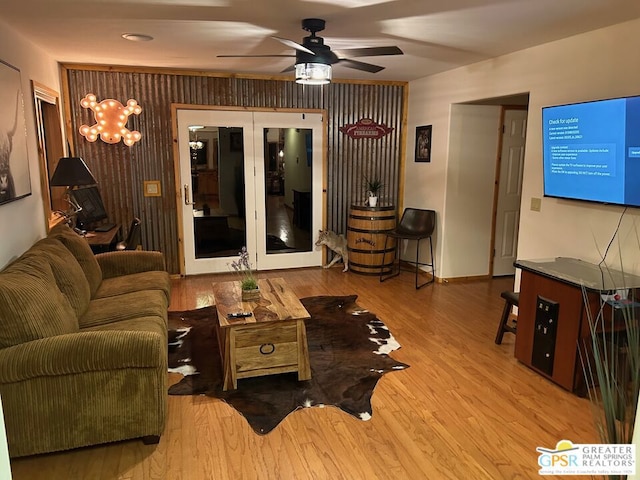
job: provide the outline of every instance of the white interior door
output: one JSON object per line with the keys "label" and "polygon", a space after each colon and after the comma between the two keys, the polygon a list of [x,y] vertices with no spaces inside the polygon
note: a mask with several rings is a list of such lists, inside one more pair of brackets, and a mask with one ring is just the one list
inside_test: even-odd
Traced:
{"label": "white interior door", "polygon": [[258,270],[321,265],[322,251],[312,245],[311,233],[320,229],[322,224],[322,164],[323,140],[322,115],[303,113],[179,109],[177,113],[180,173],[183,248],[186,274],[228,272],[230,262],[236,259],[241,248],[245,245],[250,253],[253,266]]}
{"label": "white interior door", "polygon": [[504,123],[504,133],[502,142],[500,173],[498,198],[496,210],[496,218],[493,272],[493,276],[512,275],[516,272],[513,264],[516,259],[519,224],[519,217],[526,133],[527,110],[505,110]]}

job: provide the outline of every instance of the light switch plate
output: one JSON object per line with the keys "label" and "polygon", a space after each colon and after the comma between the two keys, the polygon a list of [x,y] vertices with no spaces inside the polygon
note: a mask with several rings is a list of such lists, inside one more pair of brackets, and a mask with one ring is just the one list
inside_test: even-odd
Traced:
{"label": "light switch plate", "polygon": [[541,208],[541,198],[533,197],[531,198],[530,207],[531,211],[533,211],[540,212]]}
{"label": "light switch plate", "polygon": [[144,197],[157,196],[161,196],[161,186],[160,181],[144,181]]}

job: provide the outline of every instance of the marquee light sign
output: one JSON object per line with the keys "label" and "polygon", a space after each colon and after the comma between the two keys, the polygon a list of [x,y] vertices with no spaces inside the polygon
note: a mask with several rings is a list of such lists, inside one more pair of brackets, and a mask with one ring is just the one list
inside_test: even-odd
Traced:
{"label": "marquee light sign", "polygon": [[141,133],[137,131],[131,131],[126,128],[126,124],[130,115],[135,114],[137,115],[141,113],[142,109],[134,99],[128,99],[126,108],[119,101],[112,99],[108,99],[98,102],[96,96],[90,93],[83,98],[80,103],[83,108],[89,108],[94,112],[95,124],[90,126],[86,125],[82,125],[79,130],[82,135],[90,142],[95,142],[99,136],[104,143],[115,144],[122,140],[127,146],[131,146],[141,139]]}

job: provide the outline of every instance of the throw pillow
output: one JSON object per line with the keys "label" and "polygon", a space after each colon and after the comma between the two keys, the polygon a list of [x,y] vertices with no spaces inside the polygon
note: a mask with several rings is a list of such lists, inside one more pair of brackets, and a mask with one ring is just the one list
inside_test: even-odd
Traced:
{"label": "throw pillow", "polygon": [[78,322],[74,311],[67,299],[58,288],[49,263],[43,258],[23,256],[0,273],[0,348],[3,348],[39,339],[78,331]]}
{"label": "throw pillow", "polygon": [[39,241],[30,249],[26,252],[25,256],[44,256],[50,265],[58,287],[67,298],[74,310],[77,317],[80,318],[84,313],[88,307],[91,297],[89,284],[85,275],[79,263],[73,255],[58,239],[49,237]]}
{"label": "throw pillow", "polygon": [[64,224],[60,224],[52,229],[49,236],[60,240],[65,247],[72,253],[80,265],[86,277],[89,284],[92,299],[102,280],[102,271],[86,239],[75,233],[71,228]]}

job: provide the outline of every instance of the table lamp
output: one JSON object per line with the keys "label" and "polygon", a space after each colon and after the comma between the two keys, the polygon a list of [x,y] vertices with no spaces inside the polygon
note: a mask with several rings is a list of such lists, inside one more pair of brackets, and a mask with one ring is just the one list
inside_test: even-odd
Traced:
{"label": "table lamp", "polygon": [[74,202],[70,194],[70,190],[74,187],[88,185],[93,185],[98,184],[82,158],[78,157],[61,157],[52,176],[50,182],[50,186],[58,186],[67,187],[64,198],[67,203],[72,206],[72,210],[68,212],[60,212],[65,218],[69,219],[80,211],[81,207]]}

